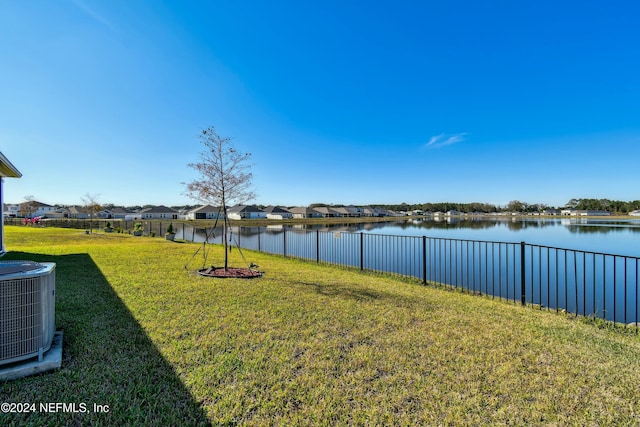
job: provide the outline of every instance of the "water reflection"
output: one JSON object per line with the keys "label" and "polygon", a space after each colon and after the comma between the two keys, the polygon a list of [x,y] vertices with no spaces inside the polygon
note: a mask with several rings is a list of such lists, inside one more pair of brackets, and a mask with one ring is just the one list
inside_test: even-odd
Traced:
{"label": "water reflection", "polygon": [[572,220],[563,220],[562,225],[566,227],[571,233],[580,233],[591,234],[598,233],[602,234],[611,233],[640,233],[640,224],[637,220],[623,221],[618,221],[604,222],[595,220],[577,219]]}
{"label": "water reflection", "polygon": [[538,229],[548,227],[554,227],[560,225],[560,220],[532,220],[511,218],[499,219],[461,218],[447,218],[443,220],[427,219],[413,219],[396,223],[397,226],[403,229],[408,229],[412,228],[444,230],[459,229],[484,230],[499,227],[505,227],[510,230],[515,231],[531,228]]}
{"label": "water reflection", "polygon": [[394,226],[403,229],[412,229],[412,228],[445,230],[450,229],[489,229],[499,227],[505,227],[513,232],[526,229],[540,229],[552,227],[564,227],[573,233],[605,233],[627,231],[634,233],[640,233],[640,220],[610,220],[612,221],[593,219],[556,219],[496,218],[462,218],[426,219],[415,219],[400,221],[392,223],[385,223],[382,227]]}

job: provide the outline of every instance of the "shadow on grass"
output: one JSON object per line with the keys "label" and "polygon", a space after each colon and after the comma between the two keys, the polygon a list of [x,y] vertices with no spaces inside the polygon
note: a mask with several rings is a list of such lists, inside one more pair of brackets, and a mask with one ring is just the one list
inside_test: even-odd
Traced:
{"label": "shadow on grass", "polygon": [[350,299],[361,302],[383,301],[386,303],[391,303],[404,306],[412,306],[419,303],[415,299],[380,290],[363,287],[360,287],[354,284],[322,284],[314,282],[301,281],[297,281],[292,283],[294,283],[313,290],[316,294],[328,297],[336,297]]}
{"label": "shadow on grass", "polygon": [[297,284],[313,289],[314,292],[320,295],[331,297],[340,297],[354,299],[359,301],[372,300],[377,300],[382,298],[385,296],[383,293],[369,289],[361,288],[356,288],[352,286],[347,286],[334,284],[330,285],[321,284],[313,282],[308,282],[298,281]]}
{"label": "shadow on grass", "polygon": [[[16,402],[36,404],[35,411],[19,414],[0,414],[0,425],[210,425],[205,413],[186,388],[173,368],[164,358],[117,295],[88,254],[53,256],[11,251],[4,259],[20,259],[56,262],[56,328],[64,331],[62,368],[58,371],[0,384],[0,402]],[[53,403],[76,404],[57,408],[55,412],[41,411],[40,403],[47,404]],[[101,405],[102,412],[94,410],[95,405]]]}

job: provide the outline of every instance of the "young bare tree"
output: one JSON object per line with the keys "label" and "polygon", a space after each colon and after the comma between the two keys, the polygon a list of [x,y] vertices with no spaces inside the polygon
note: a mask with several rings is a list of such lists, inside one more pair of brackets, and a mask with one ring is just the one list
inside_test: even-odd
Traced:
{"label": "young bare tree", "polygon": [[81,198],[85,208],[88,212],[90,216],[89,229],[89,233],[92,233],[93,218],[102,208],[98,201],[99,194],[97,195],[86,193],[84,197]]}
{"label": "young bare tree", "polygon": [[25,218],[29,218],[33,217],[38,208],[38,203],[35,199],[33,195],[29,195],[24,197],[26,201],[20,205],[20,212]]}
{"label": "young bare tree", "polygon": [[187,196],[202,202],[222,207],[223,221],[224,270],[228,270],[228,243],[227,230],[228,224],[227,205],[232,204],[242,204],[254,198],[256,194],[251,190],[252,180],[252,175],[249,171],[251,166],[248,162],[251,153],[241,153],[234,148],[231,138],[220,136],[213,126],[203,130],[199,137],[200,141],[205,147],[199,162],[187,165],[199,173],[200,177],[186,184]]}

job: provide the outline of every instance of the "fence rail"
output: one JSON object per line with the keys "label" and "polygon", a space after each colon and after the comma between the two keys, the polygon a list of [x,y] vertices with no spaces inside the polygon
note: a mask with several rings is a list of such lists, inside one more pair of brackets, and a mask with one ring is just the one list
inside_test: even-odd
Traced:
{"label": "fence rail", "polygon": [[[176,227],[176,223],[169,220],[135,220],[113,219],[42,219],[37,226],[80,229],[89,230],[103,230],[109,225],[116,231],[128,233],[132,231],[136,223],[143,223],[144,234],[162,236],[171,222]],[[24,225],[24,219],[22,218],[4,218],[5,225]]]}
{"label": "fence rail", "polygon": [[[326,231],[266,226],[268,227],[231,227],[231,242],[239,248],[354,268],[415,278],[429,285],[453,287],[470,293],[481,294],[522,304],[627,324],[639,322],[639,276],[640,258],[636,257],[552,247],[525,243],[487,241]],[[177,238],[197,242],[221,243],[221,230],[199,228],[187,223],[176,223]],[[110,220],[112,225],[126,231],[132,229],[135,222],[142,222],[146,234],[163,235],[170,221],[126,221]],[[46,220],[42,225],[60,227],[89,228],[89,220]],[[92,220],[93,228],[103,229],[107,220]],[[22,220],[6,219],[6,224],[18,224]]]}

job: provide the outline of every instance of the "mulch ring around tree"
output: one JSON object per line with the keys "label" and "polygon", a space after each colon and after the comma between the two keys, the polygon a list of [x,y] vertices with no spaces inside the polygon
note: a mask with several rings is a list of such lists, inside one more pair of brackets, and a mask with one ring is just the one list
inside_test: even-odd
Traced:
{"label": "mulch ring around tree", "polygon": [[251,269],[252,268],[240,268],[230,267],[225,270],[224,267],[218,267],[213,266],[198,270],[198,274],[202,276],[208,277],[221,278],[243,278],[248,279],[262,277],[263,272]]}

